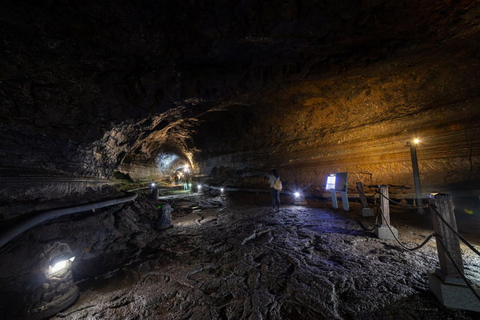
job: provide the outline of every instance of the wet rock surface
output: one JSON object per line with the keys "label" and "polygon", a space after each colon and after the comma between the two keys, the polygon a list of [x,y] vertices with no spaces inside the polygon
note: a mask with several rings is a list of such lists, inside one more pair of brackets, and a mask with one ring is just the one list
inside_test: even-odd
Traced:
{"label": "wet rock surface", "polygon": [[[433,241],[419,251],[411,252],[400,251],[394,242],[376,239],[343,213],[336,213],[321,203],[315,207],[284,206],[279,213],[272,213],[267,205],[268,197],[253,196],[205,198],[195,197],[171,200],[174,228],[163,230],[152,236],[140,255],[106,275],[78,283],[81,293],[79,300],[70,308],[57,315],[55,319],[310,319],[475,319],[475,313],[444,308],[429,291],[426,272],[437,267],[436,251]],[[402,240],[411,246],[421,241],[431,231],[397,225]],[[470,278],[480,276],[480,259],[465,254],[466,273]]]}

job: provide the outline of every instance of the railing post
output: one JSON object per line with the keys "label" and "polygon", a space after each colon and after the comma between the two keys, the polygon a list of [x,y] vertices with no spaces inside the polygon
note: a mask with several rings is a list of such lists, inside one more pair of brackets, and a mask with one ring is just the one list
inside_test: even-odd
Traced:
{"label": "railing post", "polygon": [[379,192],[380,196],[381,226],[376,226],[375,233],[378,238],[386,240],[393,240],[398,237],[398,233],[397,229],[390,225],[390,220],[389,201],[388,186],[386,185],[379,186],[380,190]]}
{"label": "railing post", "polygon": [[381,216],[381,224],[383,225],[387,224],[390,225],[390,218],[389,203],[388,196],[389,198],[388,186],[384,185],[380,186],[379,185],[380,191],[380,207],[383,214]]}
{"label": "railing post", "polygon": [[357,182],[356,185],[359,195],[362,206],[361,216],[366,217],[374,216],[374,212],[373,211],[368,205],[365,194],[362,182]]}
{"label": "railing post", "polygon": [[[429,283],[430,289],[443,304],[448,307],[480,312],[480,303],[467,286],[462,277],[464,271],[459,240],[458,236],[440,219],[439,215],[457,232],[457,227],[454,212],[454,205],[450,194],[433,193],[429,195],[430,203],[434,205],[432,209],[432,218],[433,226],[437,239],[437,249],[439,260],[440,268],[428,273]],[[454,262],[459,267],[460,271],[455,267]],[[447,254],[447,250],[452,258],[451,260]]]}
{"label": "railing post", "polygon": [[430,203],[435,205],[437,212],[438,213],[432,212],[432,217],[433,227],[435,232],[445,246],[445,248],[441,245],[437,245],[437,249],[440,265],[440,269],[436,270],[437,275],[441,277],[444,281],[448,278],[455,278],[450,280],[463,282],[460,274],[448,256],[446,255],[445,250],[449,251],[455,262],[463,274],[463,265],[458,236],[443,222],[441,220],[438,215],[441,215],[446,222],[456,231],[457,231],[456,219],[455,219],[453,202],[450,194],[430,194]]}

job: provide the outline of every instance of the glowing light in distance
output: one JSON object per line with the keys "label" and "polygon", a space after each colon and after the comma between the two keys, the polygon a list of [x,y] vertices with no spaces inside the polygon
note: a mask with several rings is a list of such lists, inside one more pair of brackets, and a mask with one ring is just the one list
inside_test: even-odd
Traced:
{"label": "glowing light in distance", "polygon": [[412,141],[416,144],[417,144],[421,141],[417,138],[416,138]]}
{"label": "glowing light in distance", "polygon": [[224,188],[220,188],[220,191],[223,192],[224,192]]}
{"label": "glowing light in distance", "polygon": [[295,198],[296,198],[300,197],[300,193],[298,192],[294,192],[294,194]]}
{"label": "glowing light in distance", "polygon": [[202,187],[201,185],[198,185],[198,190],[200,191]]}
{"label": "glowing light in distance", "polygon": [[152,187],[155,187],[156,184],[153,182],[149,185]]}

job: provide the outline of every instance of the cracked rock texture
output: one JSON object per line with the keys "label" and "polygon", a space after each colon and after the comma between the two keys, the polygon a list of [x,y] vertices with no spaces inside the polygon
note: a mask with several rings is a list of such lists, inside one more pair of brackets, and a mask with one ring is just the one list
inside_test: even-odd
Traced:
{"label": "cracked rock texture", "polygon": [[[395,242],[376,239],[344,214],[335,213],[320,203],[312,207],[284,206],[279,213],[271,213],[266,205],[268,198],[244,195],[240,197],[218,198],[189,197],[170,201],[173,208],[173,228],[155,232],[152,214],[158,202],[143,198],[131,205],[82,218],[76,225],[82,225],[94,220],[98,221],[99,238],[81,236],[82,228],[62,233],[77,257],[72,268],[73,275],[80,287],[80,297],[74,305],[57,315],[54,319],[262,319],[411,319],[423,318],[436,319],[476,319],[475,313],[444,308],[429,291],[426,272],[437,267],[438,261],[434,242],[415,252],[407,252],[399,249]],[[392,219],[400,233],[400,239],[410,246],[423,240],[429,232]],[[480,259],[464,252],[466,275],[473,279],[479,278]],[[32,236],[48,233],[48,225],[32,233]],[[17,244],[16,252],[26,249]],[[58,221],[57,227],[70,222]],[[127,253],[133,250],[138,254]]]}

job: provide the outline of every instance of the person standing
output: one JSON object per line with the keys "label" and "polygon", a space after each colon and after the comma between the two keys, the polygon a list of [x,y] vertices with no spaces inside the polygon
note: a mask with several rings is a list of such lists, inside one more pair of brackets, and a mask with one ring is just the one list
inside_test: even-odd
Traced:
{"label": "person standing", "polygon": [[280,192],[282,188],[280,178],[276,169],[272,169],[271,173],[265,175],[269,180],[272,205],[274,211],[276,206],[277,208],[277,212],[279,212],[280,208]]}

